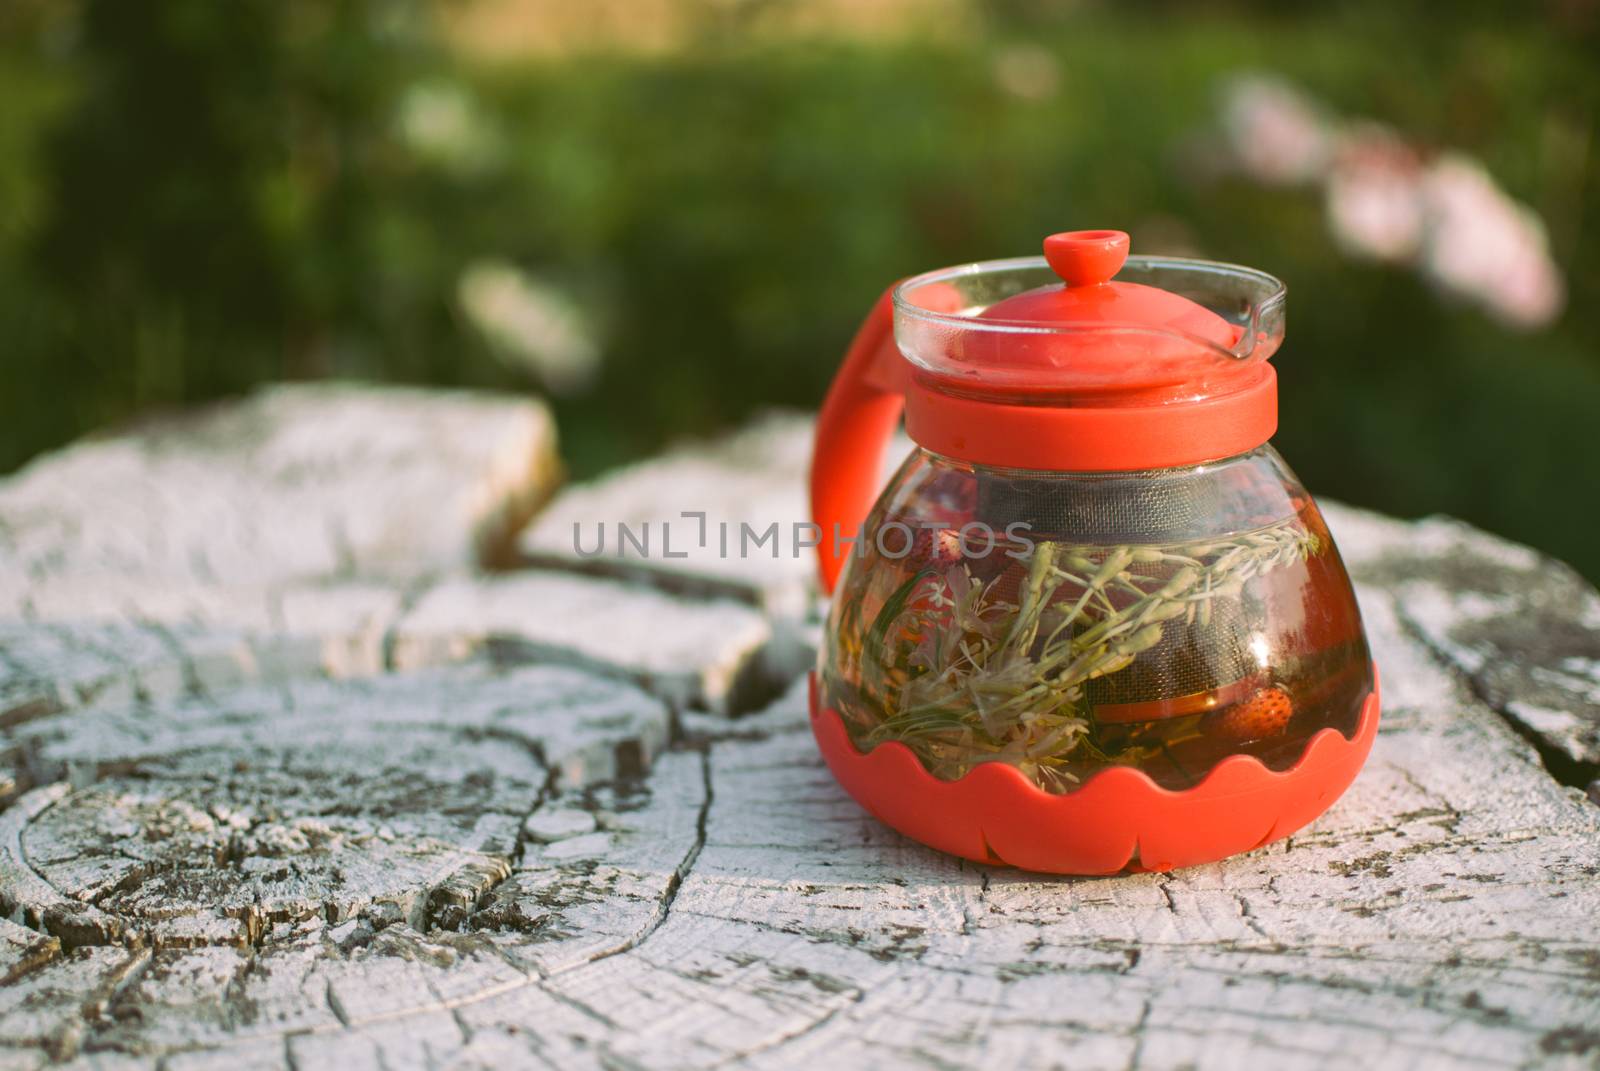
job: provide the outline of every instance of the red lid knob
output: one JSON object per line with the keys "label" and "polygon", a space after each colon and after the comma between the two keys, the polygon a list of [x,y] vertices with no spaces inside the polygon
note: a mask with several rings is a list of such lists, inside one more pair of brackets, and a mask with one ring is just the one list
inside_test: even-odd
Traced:
{"label": "red lid knob", "polygon": [[1126,232],[1114,230],[1081,230],[1054,234],[1045,239],[1043,245],[1044,255],[1049,265],[1068,286],[1087,286],[1109,282],[1123,266],[1129,252],[1130,240]]}

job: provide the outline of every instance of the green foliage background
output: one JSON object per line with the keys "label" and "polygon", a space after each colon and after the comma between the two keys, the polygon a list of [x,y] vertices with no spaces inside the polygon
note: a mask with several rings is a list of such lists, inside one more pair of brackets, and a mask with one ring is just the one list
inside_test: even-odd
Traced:
{"label": "green foliage background", "polygon": [[[762,406],[816,404],[858,319],[889,280],[930,266],[1033,251],[1043,233],[1075,227],[1120,226],[1177,219],[1207,256],[1259,265],[1291,282],[1289,341],[1277,359],[1284,393],[1280,448],[1315,491],[1404,516],[1444,511],[1543,548],[1600,577],[1600,183],[1596,180],[1600,74],[1593,7],[1514,5],[1071,5],[1012,3],[987,8],[974,35],[872,44],[751,38],[732,13],[693,47],[664,56],[594,55],[495,65],[451,54],[439,44],[430,8],[381,0],[178,0],[152,5],[96,0],[69,6],[26,0],[0,17],[0,470],[96,427],[236,392],[264,380],[335,375],[536,390],[495,355],[459,313],[455,289],[467,264],[503,258],[574,295],[604,350],[603,374],[590,393],[556,401],[567,456],[580,476],[653,450],[671,437],[725,427]],[[1570,290],[1568,313],[1552,329],[1520,335],[1436,294],[1409,272],[1350,260],[1333,246],[1317,194],[1192,178],[1181,158],[1213,119],[1218,80],[1243,69],[1284,73],[1342,113],[1388,121],[1425,146],[1469,151],[1545,218]],[[484,151],[446,159],[408,142],[397,116],[415,85],[443,86],[468,104]],[[1059,88],[1044,100],[1019,99],[997,84],[995,57],[1022,42],[1058,57]]]}

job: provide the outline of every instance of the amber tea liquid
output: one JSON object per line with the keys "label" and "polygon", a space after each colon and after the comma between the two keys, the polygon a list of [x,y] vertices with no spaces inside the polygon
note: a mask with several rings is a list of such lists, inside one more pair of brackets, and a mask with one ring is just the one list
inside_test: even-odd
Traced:
{"label": "amber tea liquid", "polygon": [[1189,789],[1228,755],[1250,754],[1277,771],[1294,765],[1315,733],[1329,728],[1351,738],[1373,683],[1370,658],[1347,576],[1320,514],[1306,497],[1290,517],[1201,542],[1048,547],[1049,568],[999,554],[964,560],[936,537],[920,554],[875,561],[853,598],[836,603],[821,677],[826,695],[863,751],[893,738],[905,742],[937,776],[958,777],[983,761],[1011,761],[1049,791],[1069,792],[1106,766],[1133,765],[1167,789]]}

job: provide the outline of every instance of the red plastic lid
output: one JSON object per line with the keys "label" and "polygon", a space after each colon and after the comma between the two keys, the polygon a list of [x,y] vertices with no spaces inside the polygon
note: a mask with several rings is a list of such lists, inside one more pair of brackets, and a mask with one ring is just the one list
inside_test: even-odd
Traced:
{"label": "red plastic lid", "polygon": [[[1239,339],[1240,330],[1210,310],[1181,295],[1152,286],[1112,281],[1127,260],[1130,244],[1129,234],[1114,230],[1087,230],[1053,234],[1043,241],[1044,258],[1063,283],[1021,293],[990,306],[981,315],[983,319],[1086,327],[1143,326],[1190,335],[1226,349]],[[1109,337],[1099,333],[1086,333],[1062,348],[1061,356],[1081,362],[1102,358]]]}
{"label": "red plastic lid", "polygon": [[1091,404],[1128,405],[1163,404],[1212,394],[1245,363],[1233,351],[1244,330],[1188,297],[1158,287],[1114,280],[1129,255],[1129,234],[1114,230],[1085,230],[1054,234],[1043,241],[1046,262],[1063,281],[1010,296],[983,309],[974,319],[987,326],[1012,330],[972,333],[956,358],[964,367],[960,389],[986,394],[991,386],[1004,396],[1027,395],[1040,399],[1077,397]]}

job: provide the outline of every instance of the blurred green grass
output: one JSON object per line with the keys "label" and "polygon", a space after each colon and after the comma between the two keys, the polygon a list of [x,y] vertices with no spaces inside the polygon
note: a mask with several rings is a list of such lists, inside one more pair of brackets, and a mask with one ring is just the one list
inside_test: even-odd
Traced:
{"label": "blurred green grass", "polygon": [[[1403,516],[1445,511],[1542,548],[1600,577],[1595,486],[1600,477],[1600,196],[1593,134],[1600,101],[1592,22],[1561,21],[1551,9],[1484,6],[1074,5],[1066,16],[1016,2],[986,9],[973,34],[875,42],[755,39],[727,31],[669,55],[593,54],[487,63],[442,48],[426,8],[367,0],[136,4],[89,0],[67,13],[43,3],[12,16],[0,47],[0,336],[4,343],[0,470],[91,429],[281,378],[351,375],[398,381],[537,389],[464,319],[456,289],[469,265],[509,261],[574,304],[604,355],[592,390],[555,400],[567,456],[580,476],[648,453],[673,437],[727,427],[763,406],[815,406],[856,323],[884,284],[910,272],[965,260],[1030,253],[1047,232],[1100,225],[1181,237],[1205,255],[1263,267],[1291,283],[1289,341],[1277,359],[1284,395],[1278,445],[1314,491]],[[1237,71],[1282,72],[1342,113],[1385,120],[1424,146],[1468,151],[1546,220],[1570,292],[1568,313],[1551,329],[1519,334],[1433,292],[1409,272],[1351,260],[1334,246],[1316,193],[1194,177],[1183,153],[1213,122],[1218,81]],[[1018,45],[1053,56],[1054,88],[1035,100],[1008,90],[996,67]],[[420,86],[450,102],[452,127],[430,141],[402,121]]]}

